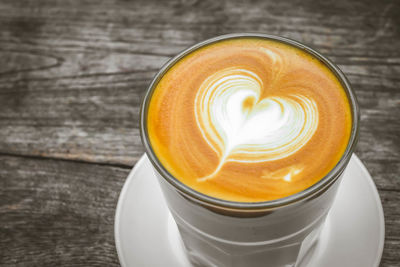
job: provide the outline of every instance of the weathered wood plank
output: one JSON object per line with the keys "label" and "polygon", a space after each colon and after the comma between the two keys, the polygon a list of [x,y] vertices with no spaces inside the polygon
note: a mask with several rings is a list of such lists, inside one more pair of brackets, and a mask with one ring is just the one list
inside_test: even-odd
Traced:
{"label": "weathered wood plank", "polygon": [[385,242],[384,249],[382,257],[381,266],[385,266],[395,267],[399,266],[400,261],[399,257],[400,239],[400,200],[400,190],[392,191],[381,190],[379,191],[384,211],[385,219]]}
{"label": "weathered wood plank", "polygon": [[7,154],[29,155],[82,160],[94,162],[105,162],[132,165],[143,152],[138,129],[138,118],[141,95],[147,86],[143,81],[144,78],[150,79],[151,75],[145,72],[120,78],[107,76],[99,78],[91,76],[79,79],[59,79],[59,85],[55,88],[49,87],[48,80],[19,85],[20,93],[14,92],[10,89],[0,90],[0,151]]}
{"label": "weathered wood plank", "polygon": [[117,203],[118,196],[129,170],[115,167],[55,160],[32,159],[17,157],[0,157],[0,266],[58,266],[62,265],[77,266],[117,266],[118,262],[114,242],[113,229],[115,208]]}

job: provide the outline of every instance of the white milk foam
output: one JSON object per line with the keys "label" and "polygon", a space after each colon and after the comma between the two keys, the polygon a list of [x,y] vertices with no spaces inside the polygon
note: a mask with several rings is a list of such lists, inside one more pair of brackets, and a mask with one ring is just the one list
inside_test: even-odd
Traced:
{"label": "white milk foam", "polygon": [[[228,68],[213,74],[203,82],[196,96],[194,109],[197,124],[205,140],[219,156],[219,164],[213,173],[198,179],[198,181],[204,181],[212,178],[222,167],[225,162],[229,161],[246,162],[246,163],[271,161],[286,158],[301,149],[312,137],[318,127],[318,109],[314,100],[299,94],[290,94],[283,96],[271,96],[260,100],[260,96],[263,86],[263,81],[253,72],[238,68]],[[267,50],[274,63],[278,56],[271,51]],[[296,173],[302,170],[298,169]]]}

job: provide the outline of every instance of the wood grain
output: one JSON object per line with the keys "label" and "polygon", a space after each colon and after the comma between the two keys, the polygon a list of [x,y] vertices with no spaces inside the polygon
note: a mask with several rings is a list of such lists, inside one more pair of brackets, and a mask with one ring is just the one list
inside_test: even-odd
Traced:
{"label": "wood grain", "polygon": [[379,190],[384,208],[386,223],[386,242],[381,266],[399,266],[400,258],[400,121],[400,1],[309,1],[204,1],[190,0],[153,1],[22,1],[2,0],[0,7],[0,127],[0,265],[9,266],[19,265],[26,266],[85,265],[106,266],[119,264],[115,254],[112,225],[117,196],[130,167],[134,165],[143,152],[138,129],[138,121],[140,100],[154,75],[167,60],[188,46],[216,35],[234,32],[259,32],[279,35],[295,39],[315,48],[337,63],[352,83],[358,97],[361,109],[361,134],[356,152],[369,169]]}
{"label": "wood grain", "polygon": [[0,193],[1,197],[0,216],[0,260],[1,266],[58,266],[62,265],[77,266],[103,266],[118,265],[113,235],[114,211],[117,203],[118,195],[129,170],[115,167],[55,160],[36,159],[1,156],[0,161]]}

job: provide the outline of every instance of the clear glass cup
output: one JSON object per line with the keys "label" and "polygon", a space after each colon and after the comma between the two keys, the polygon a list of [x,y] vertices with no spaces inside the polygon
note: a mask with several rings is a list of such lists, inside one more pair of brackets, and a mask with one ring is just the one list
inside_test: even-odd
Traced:
{"label": "clear glass cup", "polygon": [[[286,38],[263,34],[241,33],[216,37],[197,44],[185,50],[165,64],[155,77],[150,86],[144,98],[141,109],[141,137],[147,153],[159,182],[170,211],[177,225],[190,261],[194,266],[225,266],[266,267],[295,266],[300,262],[302,257],[316,241],[334,199],[344,171],[350,159],[358,139],[359,117],[359,109],[355,95],[348,81],[339,68],[318,52],[298,42]],[[272,201],[249,203],[228,201],[214,198],[193,190],[171,175],[163,166],[157,158],[151,146],[147,131],[147,115],[149,103],[154,89],[166,71],[186,55],[203,46],[223,40],[244,37],[255,37],[273,40],[294,46],[312,55],[324,63],[337,77],[346,91],[351,106],[352,120],[352,126],[350,139],[346,149],[338,163],[327,175],[314,185],[300,192],[290,196]]]}

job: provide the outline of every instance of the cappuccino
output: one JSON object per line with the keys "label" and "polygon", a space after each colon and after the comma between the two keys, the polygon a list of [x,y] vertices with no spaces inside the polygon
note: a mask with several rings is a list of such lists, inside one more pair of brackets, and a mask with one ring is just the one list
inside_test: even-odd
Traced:
{"label": "cappuccino", "polygon": [[254,37],[245,37],[234,39],[228,39],[209,44],[191,52],[182,58],[163,75],[156,85],[150,100],[147,117],[147,126],[150,143],[155,154],[166,170],[173,176],[187,186],[203,194],[220,199],[239,202],[259,202],[273,200],[289,196],[304,190],[322,179],[338,162],[348,145],[352,124],[350,104],[346,92],[339,80],[326,65],[310,54],[293,46],[277,41]]}

